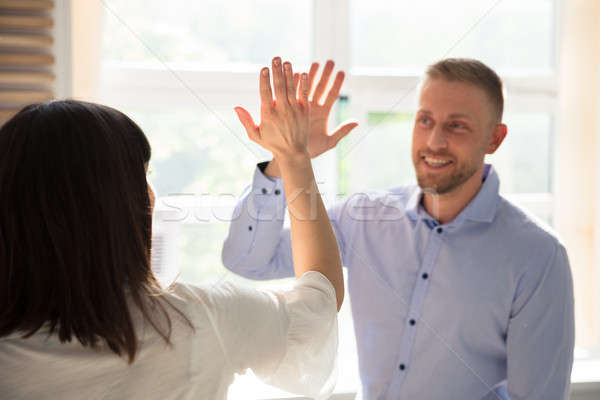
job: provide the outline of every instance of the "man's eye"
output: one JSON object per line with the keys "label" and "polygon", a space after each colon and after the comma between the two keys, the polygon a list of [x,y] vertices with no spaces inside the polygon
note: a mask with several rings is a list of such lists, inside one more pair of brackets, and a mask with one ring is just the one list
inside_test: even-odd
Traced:
{"label": "man's eye", "polygon": [[466,127],[464,124],[458,123],[452,123],[450,124],[451,128],[456,129],[462,129]]}
{"label": "man's eye", "polygon": [[431,122],[429,118],[420,118],[419,122],[422,124],[427,125]]}

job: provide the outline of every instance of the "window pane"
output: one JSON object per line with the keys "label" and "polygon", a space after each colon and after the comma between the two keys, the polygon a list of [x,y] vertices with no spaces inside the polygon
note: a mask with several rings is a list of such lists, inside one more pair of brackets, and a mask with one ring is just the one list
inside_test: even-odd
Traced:
{"label": "window pane", "polygon": [[270,154],[250,141],[231,107],[226,109],[212,109],[219,115],[219,119],[209,111],[205,112],[199,104],[198,108],[143,109],[115,106],[132,118],[148,136],[152,149],[152,156],[149,169],[149,177],[159,196],[182,193],[199,195],[204,194],[216,195],[223,194],[232,194],[236,196],[249,184],[255,163],[266,159]]}
{"label": "window pane", "polygon": [[224,282],[233,282],[257,288],[262,287],[281,287],[291,281],[291,278],[264,281],[247,279],[230,271],[223,266],[221,259],[221,250],[228,233],[230,224],[228,219],[224,221],[210,222],[203,222],[191,224],[180,224],[177,235],[175,236],[177,253],[174,260],[175,267],[179,275],[176,280],[195,284],[212,285]]}
{"label": "window pane", "polygon": [[230,280],[232,274],[222,266],[220,254],[223,242],[227,235],[229,222],[219,222],[217,223],[209,223],[189,224],[181,226],[180,241],[179,269],[181,280],[189,282],[200,283],[215,283],[222,280]]}
{"label": "window pane", "polygon": [[[169,270],[165,279],[171,279],[179,272],[181,280],[199,283],[213,283],[222,279],[239,280],[222,267],[220,255],[222,244],[226,236],[235,201],[251,180],[253,169],[257,161],[267,159],[268,153],[249,141],[231,109],[214,109],[225,122],[226,126],[211,113],[194,108],[153,109],[118,106],[114,106],[129,116],[140,126],[147,136],[152,147],[152,154],[148,178],[152,183],[159,197],[156,208],[173,212],[165,218],[155,218],[155,231],[161,238],[155,238],[155,245],[164,244],[165,268]],[[185,205],[190,205],[189,209],[181,209],[182,200]],[[176,222],[187,216],[187,223]]]}
{"label": "window pane", "polygon": [[378,190],[387,189],[394,186],[409,184],[416,182],[411,157],[411,140],[413,121],[413,115],[409,113],[389,113],[372,111],[368,113],[366,127],[342,140],[339,145],[339,191],[342,196],[361,191]]}
{"label": "window pane", "polygon": [[506,193],[548,193],[552,192],[551,182],[552,178],[552,122],[551,115],[547,113],[507,113],[504,118],[508,128],[508,133],[506,139],[496,153],[488,157],[487,162],[492,163],[498,172],[501,182],[501,192]]}
{"label": "window pane", "polygon": [[405,0],[392,2],[383,0],[363,1],[355,0],[351,2],[352,63],[353,67],[395,68],[407,71],[421,71],[423,67],[445,57],[468,57],[477,58],[500,71],[548,69],[553,67],[553,25],[553,0],[505,0],[501,1],[459,0],[454,1],[436,0],[411,1]]}
{"label": "window pane", "polygon": [[157,62],[156,55],[164,61],[197,63],[201,66],[214,66],[228,64],[265,64],[275,55],[293,59],[295,63],[309,64],[311,33],[311,1],[285,2],[273,0],[257,0],[252,2],[237,0],[226,1],[214,0],[193,1],[173,0],[167,2],[156,0],[108,0],[105,12],[103,58],[107,60],[137,62]]}

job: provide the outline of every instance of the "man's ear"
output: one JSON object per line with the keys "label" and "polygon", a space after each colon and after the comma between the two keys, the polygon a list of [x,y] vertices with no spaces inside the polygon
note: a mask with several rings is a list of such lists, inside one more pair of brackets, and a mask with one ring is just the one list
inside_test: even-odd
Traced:
{"label": "man's ear", "polygon": [[493,154],[500,146],[505,138],[507,134],[507,126],[504,124],[496,124],[494,128],[489,142],[486,149],[486,154]]}

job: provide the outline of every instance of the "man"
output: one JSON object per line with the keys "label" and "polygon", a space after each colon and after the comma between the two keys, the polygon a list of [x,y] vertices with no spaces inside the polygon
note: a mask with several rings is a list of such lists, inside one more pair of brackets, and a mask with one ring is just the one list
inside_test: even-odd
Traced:
{"label": "man", "polygon": [[[363,398],[370,399],[568,399],[574,336],[572,278],[565,248],[555,237],[499,194],[499,179],[492,166],[484,163],[485,155],[497,151],[508,131],[502,120],[503,107],[502,82],[495,72],[477,60],[448,58],[428,67],[421,85],[412,138],[412,155],[418,186],[397,187],[379,196],[352,196],[329,210],[343,261],[346,267],[358,350]],[[223,251],[223,262],[228,269],[255,280],[293,276],[289,231],[282,228],[281,211],[285,205],[276,160],[258,165],[252,187],[239,202]],[[312,154],[318,154],[327,147],[317,140]],[[246,129],[252,129],[245,112],[239,116]]]}

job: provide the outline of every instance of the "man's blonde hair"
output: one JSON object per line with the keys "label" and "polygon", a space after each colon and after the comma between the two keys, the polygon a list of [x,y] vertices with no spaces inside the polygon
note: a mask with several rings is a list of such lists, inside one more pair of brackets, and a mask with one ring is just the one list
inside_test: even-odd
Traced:
{"label": "man's blonde hair", "polygon": [[456,81],[470,83],[484,90],[490,101],[494,109],[496,120],[499,124],[502,120],[504,102],[503,87],[502,81],[496,72],[483,63],[475,59],[461,58],[447,58],[439,61],[431,65],[426,69],[425,78],[441,78],[450,81]]}

